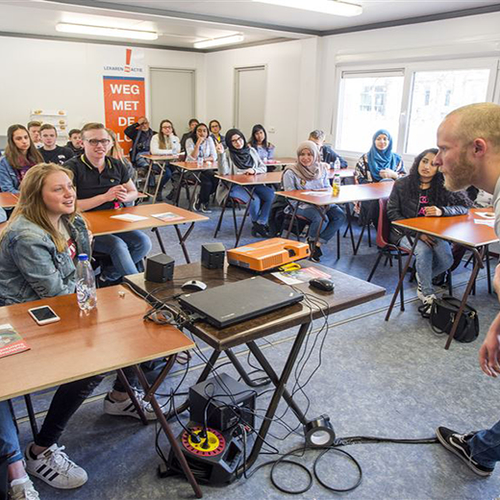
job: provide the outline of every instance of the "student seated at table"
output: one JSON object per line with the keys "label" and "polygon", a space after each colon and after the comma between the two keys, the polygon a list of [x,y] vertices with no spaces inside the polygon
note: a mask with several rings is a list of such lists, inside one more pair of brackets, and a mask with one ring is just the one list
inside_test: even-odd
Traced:
{"label": "student seated at table", "polygon": [[[328,165],[319,161],[319,151],[316,144],[311,141],[304,141],[297,147],[297,159],[296,164],[287,166],[282,178],[283,189],[287,191],[298,190],[309,190],[331,189],[328,177]],[[341,227],[346,219],[344,211],[337,205],[333,204],[328,207],[325,215],[329,221],[326,223],[316,208],[306,203],[300,203],[296,214],[302,216],[310,221],[309,238],[309,243],[311,247],[311,260],[318,262],[323,254],[321,246],[329,241]],[[321,224],[321,231],[316,243],[315,239]]]}
{"label": "student seated at table", "polygon": [[34,120],[30,121],[27,125],[27,129],[29,133],[31,141],[32,141],[36,148],[42,147],[43,143],[41,142],[40,133],[40,129],[42,125],[42,122]]}
{"label": "student seated at table", "polygon": [[56,163],[61,165],[74,156],[73,152],[71,149],[57,145],[57,130],[52,124],[43,124],[40,130],[40,135],[43,145],[39,150],[45,163]]}
{"label": "student seated at table", "polygon": [[199,123],[199,122],[200,121],[195,118],[191,118],[188,123],[189,129],[187,132],[182,135],[180,143],[181,143],[181,151],[186,151],[186,143],[187,139],[189,139],[195,128]]}
{"label": "student seated at table", "polygon": [[[76,197],[70,172],[58,165],[41,163],[28,171],[22,183],[19,200],[7,225],[0,235],[0,306],[26,302],[75,292],[75,259],[78,253],[91,254],[89,236],[84,220],[76,211]],[[33,444],[28,445],[25,452],[26,466],[29,473],[56,488],[66,489],[79,487],[87,481],[87,473],[69,459],[57,443],[71,417],[102,380],[103,376],[95,376],[60,386],[54,396],[42,427]]]}
{"label": "student seated at table", "polygon": [[[151,139],[151,154],[156,155],[178,155],[181,150],[181,145],[173,124],[170,120],[166,119],[160,123],[159,132]],[[165,161],[163,174],[160,183],[157,199],[160,202],[162,198],[162,191],[168,182],[172,177],[173,171],[168,161]]]}
{"label": "student seated at table", "polygon": [[[248,145],[242,132],[236,129],[231,129],[226,134],[227,151],[221,143],[217,145],[218,156],[218,170],[221,175],[228,175],[244,174],[249,175],[268,172],[266,166],[260,158],[256,150]],[[246,203],[250,202],[249,213],[253,224],[252,235],[257,236],[268,237],[268,221],[274,197],[274,191],[272,187],[264,185],[256,185],[253,193],[253,197],[251,201],[249,194],[242,186],[232,185],[229,196],[234,199],[238,199]],[[221,183],[217,193],[218,202],[223,202],[227,193],[227,187]]]}
{"label": "student seated at table", "polygon": [[272,161],[274,158],[275,150],[275,146],[268,141],[267,137],[267,133],[264,127],[259,124],[257,124],[252,128],[251,137],[249,141],[249,146],[255,149],[261,159],[265,162]]}
{"label": "student seated at table", "polygon": [[343,158],[334,151],[332,147],[324,143],[326,135],[323,130],[313,130],[309,135],[309,140],[315,142],[319,148],[321,161],[325,163],[329,164],[330,168],[347,168],[348,165],[345,159]]}
{"label": "student seated at table", "polygon": [[[397,154],[392,152],[393,144],[392,138],[388,131],[380,128],[373,136],[371,149],[359,159],[355,167],[355,182],[361,184],[390,180],[394,180],[405,175],[402,158]],[[364,201],[360,206],[359,219],[361,225],[373,224],[377,228],[379,207],[378,200]]]}
{"label": "student seated at table", "polygon": [[216,145],[221,144],[225,147],[226,147],[226,143],[225,136],[221,134],[221,129],[222,129],[221,125],[219,121],[214,119],[209,122],[209,128],[211,136],[214,141]]}
{"label": "student seated at table", "polygon": [[[106,156],[111,145],[111,137],[102,123],[89,123],[82,128],[82,135],[85,154],[71,159],[64,165],[74,173],[74,181],[77,193],[79,210],[90,211],[120,208],[126,204],[136,200],[138,193],[126,167],[121,161]],[[94,243],[94,251],[111,256],[112,265],[104,267],[100,280],[109,284],[118,281],[124,276],[142,271],[142,261],[152,248],[151,242],[148,236],[142,232],[137,230],[113,234],[102,235],[95,238]]]}
{"label": "student seated at table", "polygon": [[72,152],[74,157],[84,153],[83,147],[83,143],[81,137],[81,129],[72,129],[69,133],[69,139],[66,145]]}
{"label": "student seated at table", "polygon": [[7,144],[4,155],[0,160],[0,191],[4,192],[19,193],[20,185],[25,175],[30,168],[38,163],[43,162],[43,158],[35,146],[31,139],[28,130],[22,125],[16,124],[9,127],[7,133]]}
{"label": "student seated at table", "polygon": [[8,500],[24,499],[29,500],[36,500],[40,498],[32,482],[27,474],[16,428],[13,421],[13,417],[7,400],[0,402],[0,464],[3,460],[7,460],[7,472],[9,485],[8,494]]}
{"label": "student seated at table", "polygon": [[[198,161],[196,162],[210,161],[214,162],[218,159],[214,141],[209,135],[208,127],[203,123],[199,123],[195,128],[186,142],[186,147],[187,161]],[[218,180],[212,170],[203,170],[200,175],[200,179],[201,183],[199,196],[194,206],[195,209],[204,213],[211,213],[209,206],[209,201],[210,195],[214,193],[217,187]]]}
{"label": "student seated at table", "polygon": [[[391,193],[387,207],[387,214],[390,221],[419,217],[434,217],[464,215],[471,204],[464,192],[453,193],[445,189],[443,176],[433,162],[438,150],[434,149],[427,149],[418,155],[415,159],[408,176],[397,180]],[[430,305],[436,297],[432,279],[448,270],[454,261],[450,244],[444,240],[428,235],[422,234],[415,249],[415,258],[416,274],[418,286],[417,291],[418,298],[426,305]],[[392,243],[410,248],[412,244],[412,232],[391,224],[390,239]]]}
{"label": "student seated at table", "polygon": [[152,137],[157,133],[150,128],[150,124],[147,118],[144,116],[139,118],[137,122],[128,126],[124,131],[126,136],[134,142],[130,151],[130,158],[133,165],[140,170],[147,170],[149,165],[147,160],[143,156],[150,153],[150,145]]}

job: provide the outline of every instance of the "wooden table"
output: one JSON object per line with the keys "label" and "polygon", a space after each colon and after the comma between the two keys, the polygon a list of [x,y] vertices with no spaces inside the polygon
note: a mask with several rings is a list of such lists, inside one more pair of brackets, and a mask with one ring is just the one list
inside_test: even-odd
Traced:
{"label": "wooden table", "polygon": [[[149,166],[145,181],[144,189],[144,193],[151,198],[154,204],[158,195],[159,189],[164,172],[166,167],[166,163],[170,161],[178,160],[184,157],[184,152],[176,155],[140,155],[147,160],[148,160]],[[156,183],[155,189],[153,194],[149,193],[149,181],[152,174],[154,175],[153,168],[155,164],[160,171],[159,176],[159,182]]]}
{"label": "wooden table", "polygon": [[[209,161],[205,161],[200,165],[195,161],[176,161],[171,164],[177,167],[181,170],[181,174],[174,199],[177,206],[179,205],[180,195],[183,186],[185,189],[189,209],[192,210],[196,197],[196,191],[201,182],[200,175],[203,171],[212,170],[218,170],[217,162]],[[186,176],[191,173],[190,177],[194,179],[193,191],[191,193],[189,182]]]}
{"label": "wooden table", "polygon": [[[84,216],[88,223],[90,229],[95,236],[125,232],[134,230],[151,229],[155,232],[162,252],[166,253],[158,228],[168,226],[173,226],[175,230],[186,260],[189,264],[190,260],[185,243],[193,228],[195,223],[209,220],[208,217],[165,203],[156,203],[158,204],[142,205],[118,209],[100,210],[85,212]],[[146,217],[146,219],[135,222],[131,222],[118,219],[111,217],[118,215],[125,215],[130,214]],[[165,213],[169,212],[177,216],[168,221],[164,221],[152,216],[155,214]],[[183,235],[179,228],[179,224],[191,224]]]}
{"label": "wooden table", "polygon": [[[333,196],[332,189],[320,190],[316,191],[308,190],[277,191],[276,194],[291,200],[309,204],[315,207],[322,217],[322,222],[327,220],[325,213],[329,206],[333,204],[346,204],[347,217],[352,246],[354,255],[356,255],[358,250],[362,235],[360,237],[357,244],[355,244],[352,229],[352,222],[353,218],[348,203],[376,200],[389,197],[393,187],[394,181],[384,181],[384,182],[361,184],[342,186],[337,196]],[[288,229],[286,239],[290,235],[299,205],[299,203],[295,203],[293,209],[292,215]],[[321,223],[315,240],[317,240],[321,231]]]}
{"label": "wooden table", "polygon": [[0,207],[3,208],[11,208],[13,207],[17,204],[18,200],[18,195],[8,192],[0,192]]}
{"label": "wooden table", "polygon": [[[281,398],[283,397],[301,422],[306,423],[306,418],[287,390],[286,385],[311,325],[312,320],[368,302],[384,295],[384,289],[343,273],[306,261],[300,261],[302,267],[315,267],[330,274],[335,284],[335,292],[331,294],[313,290],[305,283],[295,286],[310,297],[322,300],[321,309],[317,301],[308,307],[308,302],[304,301],[222,329],[218,329],[201,320],[186,324],[186,328],[214,349],[212,354],[199,378],[198,383],[206,380],[220,355],[224,352],[228,357],[246,384],[254,387],[262,385],[251,381],[238,359],[232,351],[233,347],[246,344],[274,385],[275,389],[251,452],[246,461],[247,469],[254,464],[259,454]],[[127,276],[125,282],[153,302],[161,301],[174,303],[174,296],[183,292],[180,288],[185,279],[200,279],[210,288],[249,278],[255,275],[236,266],[226,266],[222,269],[211,270],[201,267],[200,262],[176,267],[174,280],[159,286],[155,283],[145,281],[142,274]],[[291,347],[280,377],[254,341],[280,331],[299,326],[299,331]],[[287,286],[267,273],[266,277]],[[185,403],[176,411],[183,411],[188,407]],[[243,474],[242,465],[236,473]]]}
{"label": "wooden table", "polygon": [[223,218],[230,196],[232,184],[238,185],[243,187],[250,197],[245,209],[239,228],[237,224],[235,208],[233,203],[232,209],[235,234],[236,239],[235,246],[238,246],[246,219],[248,214],[255,189],[258,185],[278,184],[281,182],[282,172],[278,171],[272,172],[249,175],[245,174],[229,175],[216,175],[217,178],[226,184],[229,190],[223,204],[219,220],[214,233],[214,238],[216,238],[221,226]]}
{"label": "wooden table", "polygon": [[[485,219],[475,214],[478,212],[486,212],[493,213],[493,209],[471,209],[467,215],[448,217],[420,217],[391,222],[396,226],[415,231],[416,235],[413,245],[395,291],[385,318],[388,322],[395,303],[397,295],[404,282],[404,277],[409,267],[416,246],[422,234],[434,236],[452,242],[458,243],[468,248],[474,255],[475,263],[462,298],[461,304],[444,349],[449,349],[468,298],[477,276],[479,269],[483,267],[483,260],[489,245],[498,241],[493,227],[475,223],[474,219]],[[486,260],[488,284],[489,290],[491,290],[491,281],[489,261],[489,256]]]}
{"label": "wooden table", "polygon": [[[143,316],[150,308],[144,301],[122,286],[97,289],[98,306],[87,315],[79,310],[75,294],[61,296],[0,308],[0,324],[10,323],[30,346],[30,350],[0,359],[0,369],[4,376],[0,377],[0,401],[31,393],[95,375],[117,370],[133,396],[132,391],[121,369],[133,365],[147,394],[149,388],[140,366],[142,362],[172,355],[194,347],[194,343],[176,328],[144,321]],[[201,498],[201,491],[194,478],[152,392],[150,399],[159,421],[186,473],[197,496]],[[28,313],[28,309],[49,304],[62,321],[42,326],[37,325]]]}

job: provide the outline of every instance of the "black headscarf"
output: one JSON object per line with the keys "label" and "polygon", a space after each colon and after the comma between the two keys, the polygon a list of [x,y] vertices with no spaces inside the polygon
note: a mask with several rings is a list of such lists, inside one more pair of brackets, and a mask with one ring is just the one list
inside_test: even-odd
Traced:
{"label": "black headscarf", "polygon": [[[230,154],[232,160],[236,167],[243,170],[254,168],[255,164],[254,160],[250,153],[250,149],[242,132],[237,129],[230,129],[226,134],[226,144]],[[233,138],[236,135],[243,139],[244,144],[243,148],[239,149],[235,148],[232,142]]]}

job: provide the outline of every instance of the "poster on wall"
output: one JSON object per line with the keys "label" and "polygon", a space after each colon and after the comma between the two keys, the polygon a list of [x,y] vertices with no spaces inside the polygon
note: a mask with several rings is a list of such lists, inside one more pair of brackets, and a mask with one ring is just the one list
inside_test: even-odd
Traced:
{"label": "poster on wall", "polygon": [[145,115],[145,84],[143,63],[144,59],[144,51],[136,48],[121,48],[116,50],[116,56],[109,63],[104,65],[103,83],[106,127],[112,129],[117,135],[119,142],[127,155],[132,145],[131,141],[125,136],[124,131],[127,126],[136,122],[138,118]]}

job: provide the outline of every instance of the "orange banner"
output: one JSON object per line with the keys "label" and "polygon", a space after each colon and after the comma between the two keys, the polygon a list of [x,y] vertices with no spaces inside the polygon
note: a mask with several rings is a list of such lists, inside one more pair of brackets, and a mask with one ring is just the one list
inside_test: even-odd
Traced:
{"label": "orange banner", "polygon": [[138,118],[145,115],[145,101],[144,78],[109,76],[103,76],[104,90],[105,116],[106,126],[114,131],[117,135],[119,142],[127,155],[133,143],[124,134],[124,129],[128,126],[136,122]]}

